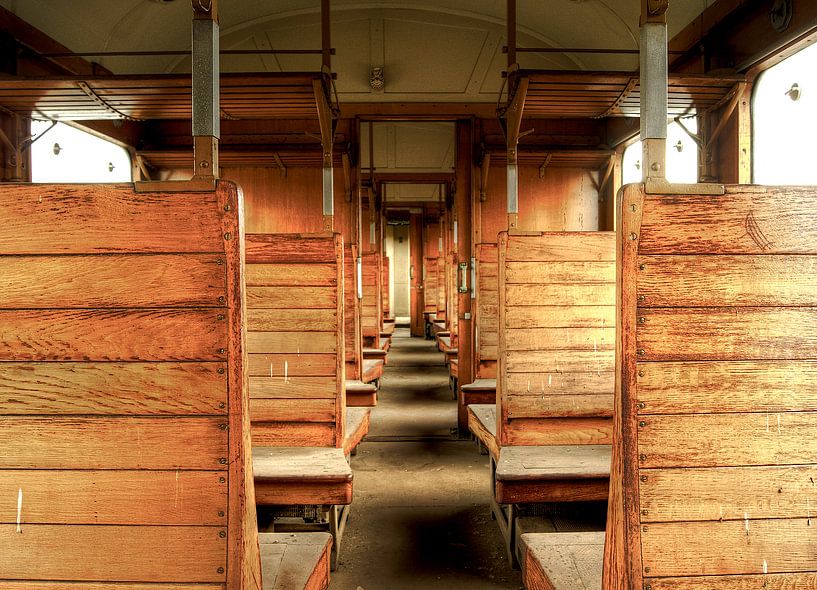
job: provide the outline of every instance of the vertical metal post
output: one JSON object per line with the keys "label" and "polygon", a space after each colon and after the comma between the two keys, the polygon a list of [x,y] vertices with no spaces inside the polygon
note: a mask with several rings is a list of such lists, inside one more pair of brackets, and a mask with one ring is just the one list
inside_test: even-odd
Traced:
{"label": "vertical metal post", "polygon": [[516,14],[517,10],[516,0],[507,0],[506,18],[507,22],[507,64],[509,69],[516,64],[517,30]]}
{"label": "vertical metal post", "polygon": [[218,141],[220,134],[219,77],[219,32],[217,0],[192,0],[193,11],[192,30],[192,126],[194,149],[194,177],[203,178],[213,178],[219,175],[218,152]]}
{"label": "vertical metal post", "polygon": [[645,182],[666,182],[665,163],[666,159],[668,72],[667,28],[665,14],[668,0],[645,0],[642,6],[642,14],[640,34],[640,77],[641,115],[640,120]]}
{"label": "vertical metal post", "polygon": [[[333,232],[334,212],[334,194],[333,151],[334,127],[327,97],[323,93],[323,84],[315,80],[314,87],[318,108],[321,127],[323,158],[322,181],[324,230]],[[322,71],[326,76],[331,76],[331,39],[330,16],[330,0],[321,0],[321,33],[322,55]]]}

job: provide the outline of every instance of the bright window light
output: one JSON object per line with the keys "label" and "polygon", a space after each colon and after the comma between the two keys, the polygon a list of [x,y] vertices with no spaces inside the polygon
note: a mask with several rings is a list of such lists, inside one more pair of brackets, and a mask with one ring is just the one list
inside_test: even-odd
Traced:
{"label": "bright window light", "polygon": [[122,147],[91,134],[62,123],[58,123],[52,127],[52,123],[47,121],[32,121],[32,131],[35,141],[31,147],[32,182],[89,183],[131,182],[132,177],[130,154]]}
{"label": "bright window light", "polygon": [[[698,146],[678,123],[672,122],[667,129],[666,171],[667,181],[675,183],[698,183]],[[643,182],[642,157],[642,142],[638,141],[627,148],[624,153],[622,166],[623,176],[623,184]],[[697,119],[692,117],[683,120],[683,126],[693,134],[697,133]]]}
{"label": "bright window light", "polygon": [[814,163],[813,139],[817,133],[817,43],[802,50],[764,72],[756,82],[753,101],[753,155],[755,183],[777,185],[782,184],[817,185],[817,167]]}

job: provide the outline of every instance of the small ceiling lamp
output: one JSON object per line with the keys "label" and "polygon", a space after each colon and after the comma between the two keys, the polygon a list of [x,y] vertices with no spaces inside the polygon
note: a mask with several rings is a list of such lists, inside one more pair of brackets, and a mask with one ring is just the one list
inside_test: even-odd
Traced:
{"label": "small ceiling lamp", "polygon": [[370,86],[374,92],[383,92],[385,84],[384,75],[384,71],[383,67],[372,67],[370,74]]}

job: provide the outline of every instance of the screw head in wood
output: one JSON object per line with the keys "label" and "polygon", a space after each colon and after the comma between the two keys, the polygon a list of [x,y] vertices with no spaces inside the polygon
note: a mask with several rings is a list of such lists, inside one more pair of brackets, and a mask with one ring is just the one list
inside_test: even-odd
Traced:
{"label": "screw head in wood", "polygon": [[638,404],[638,408],[640,409],[644,409],[645,407],[645,403],[643,402],[639,402]]}
{"label": "screw head in wood", "polygon": [[642,271],[646,269],[646,265],[644,264],[640,264],[639,266],[639,270],[643,270]]}
{"label": "screw head in wood", "polygon": [[[645,566],[644,570],[647,574],[648,573],[651,571],[651,568],[648,566]],[[645,527],[645,531],[646,533],[646,529]]]}
{"label": "screw head in wood", "polygon": [[224,517],[225,513],[224,511],[218,511],[218,516],[220,517]]}
{"label": "screw head in wood", "polygon": [[644,371],[638,371],[638,377],[644,377]]}
{"label": "screw head in wood", "polygon": [[636,233],[632,232],[629,237],[631,241],[635,241],[637,238],[638,237]]}
{"label": "screw head in wood", "polygon": [[645,354],[645,350],[643,349],[638,349],[637,352],[638,355],[643,356]]}
{"label": "screw head in wood", "polygon": [[217,569],[217,573],[222,574],[220,573],[224,573],[224,568],[222,567],[218,567]]}
{"label": "screw head in wood", "polygon": [[217,266],[218,265],[222,265],[224,264],[224,260],[220,258],[219,257],[216,261]]}
{"label": "screw head in wood", "polygon": [[224,531],[219,531],[219,537],[222,538],[226,538],[226,532]]}
{"label": "screw head in wood", "polygon": [[646,322],[646,318],[645,316],[641,316],[638,318],[638,322],[641,324],[647,323]]}
{"label": "screw head in wood", "polygon": [[219,425],[219,429],[223,430],[227,430],[228,428],[228,424],[224,423],[220,424]]}
{"label": "screw head in wood", "polygon": [[225,373],[225,369],[224,367],[220,367],[217,369],[217,373],[221,375]]}
{"label": "screw head in wood", "polygon": [[226,299],[224,296],[220,296],[218,297],[218,301],[221,305],[222,304],[226,303]]}
{"label": "screw head in wood", "polygon": [[224,239],[228,241],[231,240],[232,236],[233,235],[229,232],[226,232],[224,235]]}
{"label": "screw head in wood", "polygon": [[640,481],[642,482],[646,482],[647,480],[647,476],[643,475],[640,477]]}
{"label": "screw head in wood", "polygon": [[221,347],[218,351],[219,354],[224,354],[226,353],[226,349],[222,348]]}
{"label": "screw head in wood", "polygon": [[637,300],[640,302],[644,302],[645,300],[645,296],[643,295],[638,295]]}
{"label": "screw head in wood", "polygon": [[226,479],[222,476],[220,476],[219,479],[219,483],[225,483],[226,481]]}
{"label": "screw head in wood", "polygon": [[224,465],[227,464],[227,459],[223,457],[221,458],[219,458],[219,464],[220,464]]}
{"label": "screw head in wood", "polygon": [[[639,460],[644,461],[645,461],[647,457],[646,454],[640,454],[639,456]],[[644,480],[646,480],[646,476],[642,476],[644,477]]]}
{"label": "screw head in wood", "polygon": [[226,405],[224,402],[220,402],[219,404],[219,408],[222,409],[223,409],[227,406]]}
{"label": "screw head in wood", "polygon": [[231,209],[231,205],[228,203],[227,202],[224,206],[224,210],[225,212],[229,212]]}
{"label": "screw head in wood", "polygon": [[640,427],[644,427],[646,426],[646,422],[644,421],[640,421],[639,424]]}

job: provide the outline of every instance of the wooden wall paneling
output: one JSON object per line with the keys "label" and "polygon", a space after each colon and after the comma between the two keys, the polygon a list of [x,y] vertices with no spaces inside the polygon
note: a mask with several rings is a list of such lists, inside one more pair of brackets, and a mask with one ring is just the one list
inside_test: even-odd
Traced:
{"label": "wooden wall paneling", "polygon": [[477,378],[496,378],[496,366],[498,347],[498,253],[497,244],[484,243],[477,246],[476,343],[478,351],[478,364],[476,368]]}
{"label": "wooden wall paneling", "polygon": [[381,287],[382,273],[381,258],[379,252],[369,252],[362,255],[362,274],[363,296],[361,303],[361,323],[362,335],[366,342],[379,349],[380,335],[382,324],[382,298]]}
{"label": "wooden wall paneling", "polygon": [[343,284],[345,353],[347,379],[359,381],[362,377],[362,347],[361,302],[358,297],[357,280],[357,268],[356,261],[358,254],[358,247],[354,245],[348,245],[344,247]]}
{"label": "wooden wall paneling", "polygon": [[[0,394],[11,401],[3,405],[0,477],[9,522],[0,538],[0,575],[6,587],[112,584],[133,589],[145,584],[251,587],[261,579],[250,456],[245,377],[242,204],[237,186],[221,181],[214,192],[136,193],[132,185],[6,185],[0,195],[0,209],[16,220],[0,229],[0,265],[4,278],[2,308],[4,330],[0,352]],[[47,241],[59,229],[61,238]]]}
{"label": "wooden wall paneling", "polygon": [[412,213],[410,219],[410,228],[409,232],[411,276],[410,307],[411,311],[410,332],[412,336],[424,336],[424,324],[423,263],[424,259],[423,252],[424,248],[423,241],[423,223],[421,214]]}

